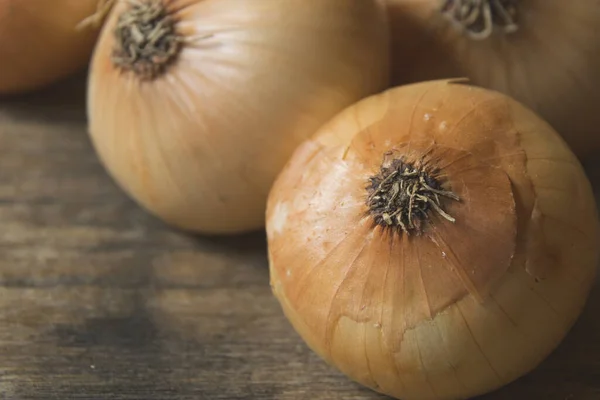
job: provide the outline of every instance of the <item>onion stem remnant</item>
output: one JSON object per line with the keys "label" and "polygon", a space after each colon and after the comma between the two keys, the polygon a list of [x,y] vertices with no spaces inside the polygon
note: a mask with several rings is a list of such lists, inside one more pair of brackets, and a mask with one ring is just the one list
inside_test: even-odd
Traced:
{"label": "onion stem remnant", "polygon": [[434,211],[445,219],[453,223],[455,219],[444,210],[441,200],[445,198],[460,201],[459,197],[453,192],[444,190],[439,179],[439,169],[434,168],[421,160],[417,163],[409,162],[402,158],[391,160],[388,166],[385,160],[378,174],[369,178],[367,205],[371,216],[376,224],[386,228],[391,228],[401,233],[421,235],[425,221],[429,219],[429,212]]}
{"label": "onion stem remnant", "polygon": [[478,40],[482,40],[487,38],[493,33],[494,25],[500,26],[505,33],[512,33],[518,30],[518,26],[516,22],[517,12],[517,8],[516,4],[519,0],[443,0],[442,13],[458,26],[465,31],[470,38]]}
{"label": "onion stem remnant", "polygon": [[116,39],[116,45],[112,55],[112,62],[118,67],[126,71],[133,71],[141,80],[151,80],[161,75],[172,62],[177,58],[184,40],[176,31],[174,18],[170,14],[161,0],[130,0],[129,9],[119,16],[116,28],[114,32]]}

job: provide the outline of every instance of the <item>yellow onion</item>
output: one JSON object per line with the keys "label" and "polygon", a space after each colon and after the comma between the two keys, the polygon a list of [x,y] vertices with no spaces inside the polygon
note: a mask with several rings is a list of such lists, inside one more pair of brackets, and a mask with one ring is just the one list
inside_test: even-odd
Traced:
{"label": "yellow onion", "polygon": [[393,77],[395,85],[441,78],[468,77],[474,84],[503,92],[536,111],[562,135],[575,153],[583,159],[600,152],[600,112],[600,46],[600,4],[596,1],[580,0],[387,0],[389,7],[392,35],[393,59]]}
{"label": "yellow onion", "polygon": [[189,231],[218,234],[248,231],[263,227],[267,195],[273,181],[296,146],[338,112],[361,98],[385,89],[389,78],[389,47],[385,7],[381,2],[370,0],[253,0],[145,0],[132,4],[126,1],[117,1],[105,25],[93,57],[89,81],[88,108],[91,138],[104,165],[121,187],[142,206],[171,225]]}
{"label": "yellow onion", "polygon": [[579,315],[595,278],[600,236],[597,213],[591,187],[577,159],[556,132],[533,112],[501,93],[450,81],[431,81],[394,88],[349,107],[297,148],[275,183],[268,199],[267,228],[272,289],[293,326],[314,351],[353,379],[377,391],[402,399],[463,399],[496,389],[533,369],[558,345]]}
{"label": "yellow onion", "polygon": [[95,15],[99,8],[105,4],[102,0],[1,0],[0,8],[0,94],[11,94],[33,90],[52,83],[83,68],[89,61],[99,29],[99,24],[87,24],[81,29],[77,29],[81,22]]}

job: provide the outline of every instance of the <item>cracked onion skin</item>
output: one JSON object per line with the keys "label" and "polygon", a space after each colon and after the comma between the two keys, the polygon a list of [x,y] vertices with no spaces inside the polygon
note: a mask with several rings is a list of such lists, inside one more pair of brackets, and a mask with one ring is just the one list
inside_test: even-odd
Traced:
{"label": "cracked onion skin", "polygon": [[440,7],[446,0],[387,0],[391,27],[392,53],[392,72],[393,86],[427,80],[466,77],[475,84],[505,93],[532,109],[553,126],[582,161],[594,158],[600,151],[600,115],[597,111],[600,105],[600,32],[597,28],[600,23],[600,2],[587,0],[507,0],[515,5],[517,30],[507,34],[497,24],[489,37],[478,40],[472,38],[441,14]]}
{"label": "cracked onion skin", "polygon": [[[575,156],[549,124],[523,105],[500,93],[454,81],[427,81],[396,88],[364,99],[339,114],[312,137],[299,146],[275,182],[268,200],[267,225],[271,286],[287,318],[312,350],[351,378],[372,389],[403,400],[438,400],[465,399],[497,389],[534,369],[561,342],[582,311],[596,273],[600,235],[597,211],[590,184]],[[381,167],[399,159],[430,168],[429,186],[437,176],[439,189],[456,193],[458,200],[439,200],[440,209],[455,220],[451,222],[430,206],[426,219],[416,211],[412,218],[424,218],[421,230],[408,235],[397,225],[375,222],[374,215],[400,198],[397,189],[377,192],[377,196],[394,195],[396,200],[371,208],[373,177],[381,177]],[[407,178],[398,178],[400,171],[386,182],[406,188]]]}
{"label": "cracked onion skin", "polygon": [[176,34],[182,41],[181,49],[172,52],[173,61],[153,77],[141,79],[134,70],[123,70],[111,60],[117,42],[114,32],[119,17],[129,11],[125,1],[117,2],[106,22],[93,56],[89,80],[88,111],[91,140],[104,166],[124,191],[147,210],[171,226],[190,232],[221,235],[248,232],[264,227],[267,194],[275,178],[297,145],[340,111],[360,99],[383,90],[389,83],[389,36],[385,6],[378,0],[322,0],[311,2],[303,0],[159,0],[166,14],[174,23]]}
{"label": "cracked onion skin", "polygon": [[84,68],[90,59],[99,30],[97,27],[89,26],[80,30],[76,29],[78,24],[86,18],[92,16],[97,10],[98,0],[0,0],[0,96],[28,92],[41,88]]}

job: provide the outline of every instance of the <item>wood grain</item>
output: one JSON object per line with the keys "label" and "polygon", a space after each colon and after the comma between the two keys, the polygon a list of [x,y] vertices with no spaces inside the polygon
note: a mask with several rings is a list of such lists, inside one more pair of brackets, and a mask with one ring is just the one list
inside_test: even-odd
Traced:
{"label": "wood grain", "polygon": [[[310,352],[284,318],[269,289],[265,239],[263,233],[227,238],[194,237],[172,230],[142,210],[124,195],[99,164],[86,134],[85,101],[85,76],[79,76],[40,93],[0,101],[0,399],[95,399],[178,399],[249,399],[372,400],[385,398],[349,381]],[[562,345],[535,372],[480,400],[526,399],[565,400],[599,400],[600,392],[600,291],[594,290],[584,314]],[[591,175],[600,188],[600,166],[588,166]]]}

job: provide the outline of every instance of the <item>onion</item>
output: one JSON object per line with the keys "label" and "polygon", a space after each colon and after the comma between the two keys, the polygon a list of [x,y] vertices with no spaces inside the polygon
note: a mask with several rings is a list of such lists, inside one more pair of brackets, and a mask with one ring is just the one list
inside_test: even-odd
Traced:
{"label": "onion", "polygon": [[532,370],[556,347],[579,316],[594,280],[598,260],[600,232],[596,207],[590,185],[578,161],[555,131],[533,112],[501,93],[448,81],[432,81],[398,87],[363,100],[344,111],[298,147],[276,181],[268,198],[267,221],[271,285],[292,325],[315,352],[355,380],[375,390],[402,399],[462,399],[491,391]]}
{"label": "onion", "polygon": [[124,1],[117,2],[105,25],[93,57],[89,82],[88,112],[91,138],[104,165],[121,187],[142,206],[171,225],[189,231],[216,234],[243,232],[263,227],[267,195],[273,180],[297,145],[343,108],[364,97],[384,89],[389,83],[388,34],[384,4],[370,0],[276,0],[239,1],[235,0],[154,0],[132,5]]}
{"label": "onion", "polygon": [[[584,160],[600,151],[600,134],[597,128],[600,124],[600,42],[600,7],[597,1],[580,0],[387,0],[389,7],[392,33],[394,85],[443,78],[468,77],[473,84],[500,91],[509,95],[537,112],[561,134],[575,153]],[[461,6],[472,12],[461,15],[458,11]]]}
{"label": "onion", "polygon": [[104,4],[102,0],[2,0],[0,6],[0,94],[11,94],[34,90],[54,82],[83,68],[89,61],[99,29],[99,24],[88,24],[82,29],[77,29],[81,22],[94,15]]}

